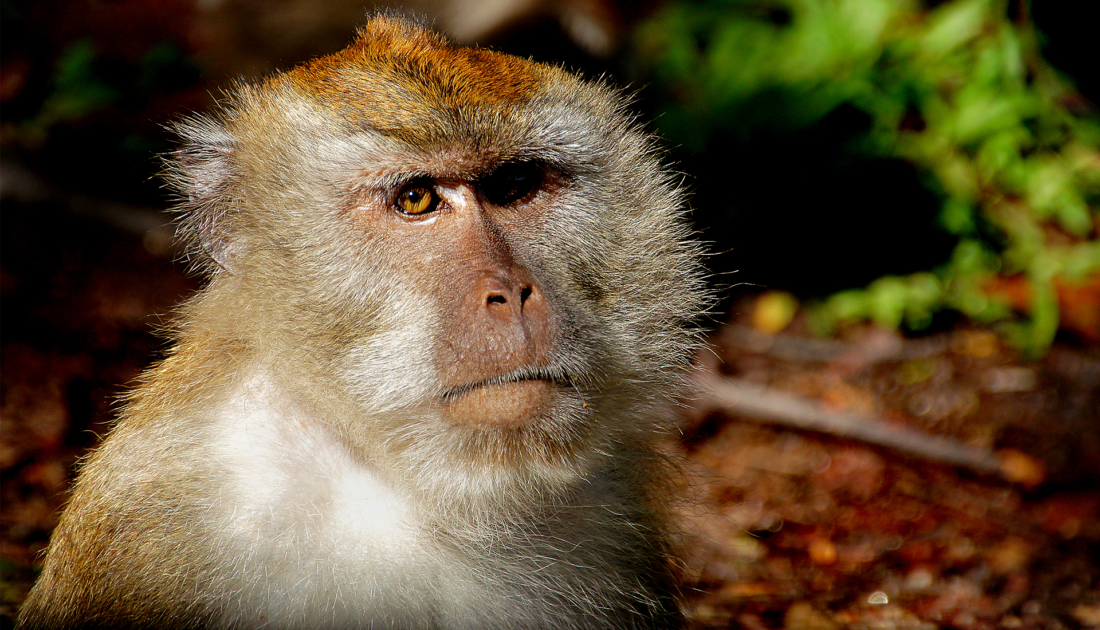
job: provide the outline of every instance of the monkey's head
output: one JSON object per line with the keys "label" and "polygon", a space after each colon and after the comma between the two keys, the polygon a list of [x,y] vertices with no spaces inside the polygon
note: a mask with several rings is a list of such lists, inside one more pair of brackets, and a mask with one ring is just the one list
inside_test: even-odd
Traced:
{"label": "monkey's head", "polygon": [[180,229],[190,255],[212,275],[209,287],[188,306],[189,316],[242,350],[240,373],[257,373],[302,395],[312,413],[323,414],[365,459],[411,484],[483,495],[522,482],[536,487],[571,480],[651,431],[679,385],[694,342],[688,323],[699,314],[703,297],[697,250],[683,222],[680,194],[615,90],[554,67],[481,49],[461,48],[414,24],[387,15],[371,19],[350,48],[252,85],[239,86],[219,113],[179,124],[184,146],[173,155],[168,179],[182,195]]}

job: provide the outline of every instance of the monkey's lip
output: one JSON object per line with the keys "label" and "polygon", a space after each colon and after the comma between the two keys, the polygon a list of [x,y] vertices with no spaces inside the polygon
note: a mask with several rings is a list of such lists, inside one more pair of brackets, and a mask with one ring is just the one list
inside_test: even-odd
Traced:
{"label": "monkey's lip", "polygon": [[456,424],[479,428],[510,427],[517,428],[528,424],[549,410],[560,389],[569,386],[569,380],[563,375],[544,369],[529,369],[470,383],[449,389],[442,396],[444,418]]}

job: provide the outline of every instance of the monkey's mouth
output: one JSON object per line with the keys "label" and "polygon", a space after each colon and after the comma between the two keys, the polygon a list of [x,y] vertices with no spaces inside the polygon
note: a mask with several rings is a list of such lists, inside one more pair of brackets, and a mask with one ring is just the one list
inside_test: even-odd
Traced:
{"label": "monkey's mouth", "polygon": [[573,387],[572,380],[565,374],[563,370],[546,367],[532,368],[518,370],[502,375],[461,385],[445,390],[442,395],[445,404],[479,388],[531,381],[546,381],[561,387]]}
{"label": "monkey's mouth", "polygon": [[548,412],[562,389],[573,386],[570,380],[563,372],[545,368],[528,368],[492,378],[461,385],[447,390],[441,396],[443,413],[446,419],[456,424],[480,428],[518,428],[526,425]]}

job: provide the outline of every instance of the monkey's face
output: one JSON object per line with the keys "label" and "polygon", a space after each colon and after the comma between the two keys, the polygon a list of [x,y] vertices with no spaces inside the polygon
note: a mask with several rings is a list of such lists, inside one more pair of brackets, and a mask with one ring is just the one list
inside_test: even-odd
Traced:
{"label": "monkey's face", "polygon": [[565,396],[583,397],[573,379],[576,371],[582,379],[591,367],[571,356],[566,341],[572,325],[568,307],[549,274],[530,235],[546,232],[569,182],[554,167],[532,160],[506,160],[430,175],[430,165],[360,179],[355,201],[345,214],[372,264],[368,274],[397,278],[390,301],[399,313],[389,327],[406,329],[404,344],[430,348],[425,358],[431,367],[418,395],[445,422],[464,429],[524,431],[557,408]]}
{"label": "monkey's face", "polygon": [[432,341],[438,406],[443,419],[454,424],[485,428],[516,428],[528,425],[552,408],[560,389],[570,387],[569,377],[558,362],[562,317],[533,271],[521,260],[515,244],[535,228],[555,201],[554,179],[545,165],[510,161],[475,179],[416,179],[398,187],[396,193],[381,191],[382,208],[368,205],[365,209],[367,229],[387,241],[387,249],[405,251],[407,264],[416,271],[405,280],[421,294],[434,296],[439,318]]}
{"label": "monkey's face", "polygon": [[696,251],[680,222],[679,193],[653,158],[649,140],[635,128],[614,91],[547,66],[482,50],[460,49],[405,23],[375,19],[352,48],[241,91],[218,123],[198,121],[180,128],[189,143],[179,154],[173,180],[188,195],[182,232],[218,262],[210,294],[236,306],[241,323],[235,334],[253,339],[273,366],[314,396],[330,397],[341,410],[335,423],[364,454],[430,485],[444,470],[453,485],[484,490],[497,484],[559,479],[583,474],[592,458],[605,457],[628,433],[646,430],[680,374],[692,343],[683,322],[697,312],[701,294]]}
{"label": "monkey's face", "polygon": [[[491,159],[451,147],[441,152],[449,159],[422,159],[416,167],[357,176],[353,201],[340,216],[347,224],[344,249],[357,263],[365,285],[386,284],[386,306],[374,316],[387,321],[378,327],[402,333],[388,337],[393,346],[380,354],[373,338],[345,347],[346,383],[366,400],[380,392],[377,378],[403,373],[400,391],[383,406],[393,411],[374,414],[373,439],[382,438],[387,451],[400,459],[404,468],[453,470],[462,464],[484,483],[487,470],[524,468],[539,476],[581,466],[585,441],[592,439],[591,412],[602,391],[613,389],[600,374],[592,358],[604,355],[601,340],[587,338],[583,324],[596,325],[589,306],[571,294],[576,289],[553,261],[569,259],[553,241],[564,239],[555,233],[578,182],[546,161],[524,158]],[[376,357],[382,354],[392,360],[380,372]]]}

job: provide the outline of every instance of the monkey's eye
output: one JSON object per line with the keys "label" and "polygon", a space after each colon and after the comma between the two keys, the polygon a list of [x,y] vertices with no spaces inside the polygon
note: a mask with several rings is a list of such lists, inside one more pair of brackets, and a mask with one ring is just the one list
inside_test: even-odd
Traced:
{"label": "monkey's eye", "polygon": [[495,205],[502,206],[511,204],[526,197],[534,191],[542,184],[543,176],[542,170],[538,164],[527,162],[518,162],[503,165],[483,179],[480,183],[481,192],[485,199]]}
{"label": "monkey's eye", "polygon": [[431,187],[420,184],[414,184],[402,190],[398,195],[395,201],[395,205],[399,212],[410,215],[419,215],[435,210],[439,202],[439,197]]}

